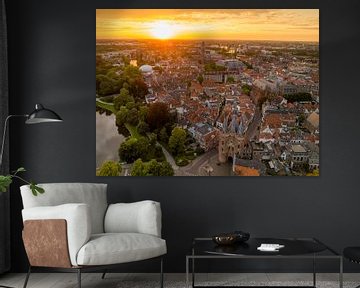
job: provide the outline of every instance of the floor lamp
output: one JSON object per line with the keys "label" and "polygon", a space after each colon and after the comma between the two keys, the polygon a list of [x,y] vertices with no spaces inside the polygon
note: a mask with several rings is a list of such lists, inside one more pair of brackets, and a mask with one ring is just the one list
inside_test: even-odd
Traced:
{"label": "floor lamp", "polygon": [[[29,114],[11,115],[7,116],[5,120],[4,127],[4,129],[2,139],[2,143],[0,153],[0,169],[2,166],[3,156],[5,143],[6,141],[6,135],[8,123],[11,118],[20,117],[26,118],[25,123],[28,124],[36,124],[50,122],[62,122],[63,120],[58,114],[51,110],[46,108],[42,105],[40,104],[36,104],[35,106],[35,110]],[[8,286],[4,286],[0,284],[0,287],[9,288],[13,288]]]}
{"label": "floor lamp", "polygon": [[5,143],[6,139],[6,135],[8,123],[11,118],[20,117],[27,118],[25,122],[27,124],[36,124],[50,122],[62,122],[63,120],[58,114],[51,110],[46,108],[42,105],[40,104],[36,104],[35,106],[35,110],[29,114],[10,115],[5,119],[3,135],[2,140],[2,144],[0,154],[0,168],[2,165],[2,163]]}

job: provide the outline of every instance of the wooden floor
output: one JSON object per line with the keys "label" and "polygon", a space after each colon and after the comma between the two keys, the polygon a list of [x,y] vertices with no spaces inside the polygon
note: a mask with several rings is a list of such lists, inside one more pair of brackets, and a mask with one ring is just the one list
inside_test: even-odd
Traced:
{"label": "wooden floor", "polygon": [[[103,281],[101,278],[101,273],[83,273],[82,278],[82,287],[87,288],[104,287],[108,288],[129,287],[142,287],[141,283],[147,283],[146,287],[156,287],[159,280],[159,274],[151,274],[153,273],[141,274],[109,273]],[[227,281],[228,279],[242,281],[251,279],[251,281],[259,282],[259,285],[272,281],[282,282],[291,281],[297,282],[306,281],[312,282],[312,274],[302,273],[301,274],[277,273],[265,274],[267,273],[247,273],[235,274],[223,273],[221,274],[213,273],[211,274],[198,274],[197,281],[209,281]],[[76,273],[32,273],[27,288],[77,288]],[[26,274],[14,274],[10,273],[0,276],[0,285],[8,286],[16,288],[22,288]],[[180,287],[185,287],[185,274],[165,274],[165,288]],[[360,273],[344,274],[344,287],[349,287],[355,283],[360,284]],[[338,280],[338,274],[332,273],[320,273],[316,275],[318,281],[334,281],[336,284]]]}

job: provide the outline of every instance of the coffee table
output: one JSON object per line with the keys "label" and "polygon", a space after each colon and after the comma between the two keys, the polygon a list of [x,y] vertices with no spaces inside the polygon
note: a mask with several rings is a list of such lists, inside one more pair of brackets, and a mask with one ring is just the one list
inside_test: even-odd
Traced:
{"label": "coffee table", "polygon": [[[206,260],[229,259],[256,259],[260,260],[273,259],[293,259],[298,260],[307,259],[312,260],[313,278],[313,285],[309,286],[292,286],[295,287],[312,287],[316,288],[316,260],[325,259],[331,260],[331,259],[339,261],[339,287],[343,288],[343,260],[342,255],[338,254],[337,252],[315,238],[251,238],[247,242],[226,246],[220,246],[214,243],[211,238],[194,238],[190,254],[186,256],[186,287],[205,287],[203,286],[195,285],[195,260],[208,259]],[[275,252],[264,252],[256,249],[263,243],[268,243],[284,245],[284,247]],[[190,267],[192,276],[191,286],[189,282]],[[248,287],[246,286],[230,286],[232,287]],[[228,286],[221,286],[224,287],[230,287]]]}

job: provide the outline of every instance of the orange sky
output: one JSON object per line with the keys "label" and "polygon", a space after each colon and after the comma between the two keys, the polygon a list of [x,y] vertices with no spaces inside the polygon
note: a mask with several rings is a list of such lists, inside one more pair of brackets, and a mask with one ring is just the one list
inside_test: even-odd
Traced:
{"label": "orange sky", "polygon": [[289,41],[319,41],[319,9],[217,9],[106,9],[96,9],[96,39],[203,39],[226,40],[266,40]]}

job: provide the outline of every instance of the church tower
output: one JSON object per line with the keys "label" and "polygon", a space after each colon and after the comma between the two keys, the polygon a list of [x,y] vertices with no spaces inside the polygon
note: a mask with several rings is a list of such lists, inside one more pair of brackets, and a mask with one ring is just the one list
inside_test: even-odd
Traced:
{"label": "church tower", "polygon": [[231,112],[227,112],[224,116],[224,120],[222,132],[219,136],[218,157],[219,162],[224,163],[230,159],[234,160],[235,156],[237,157],[241,157],[246,149],[245,128],[245,121],[243,115],[238,111],[233,108]]}

